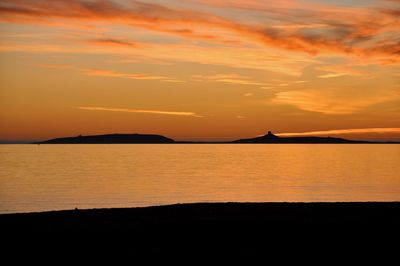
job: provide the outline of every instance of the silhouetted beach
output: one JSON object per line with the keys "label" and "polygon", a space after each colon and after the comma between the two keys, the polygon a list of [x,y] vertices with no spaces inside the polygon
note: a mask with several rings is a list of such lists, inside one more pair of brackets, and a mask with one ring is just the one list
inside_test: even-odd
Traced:
{"label": "silhouetted beach", "polygon": [[7,228],[7,232],[65,232],[69,231],[96,232],[121,232],[140,233],[146,230],[161,229],[167,227],[177,227],[219,229],[234,227],[240,230],[271,230],[268,228],[279,226],[325,226],[344,225],[348,226],[361,225],[400,225],[400,202],[389,203],[367,202],[361,203],[205,203],[183,204],[150,207],[73,210],[12,214],[6,214],[0,215],[0,226],[3,230]]}
{"label": "silhouetted beach", "polygon": [[390,243],[396,240],[399,234],[400,216],[400,202],[384,203],[366,202],[364,203],[213,203],[181,204],[155,207],[75,210],[34,213],[8,214],[0,215],[0,228],[3,239],[8,243],[6,250],[30,252],[34,255],[49,254],[68,259],[80,257],[93,261],[129,259],[135,261],[139,258],[149,261],[157,261],[161,259],[181,259],[187,258],[199,260],[217,259],[230,261],[241,257],[262,259],[297,260],[301,258],[308,261],[309,256],[324,255],[338,260],[365,256],[365,252],[372,254],[385,254],[386,258],[393,257],[395,248]]}

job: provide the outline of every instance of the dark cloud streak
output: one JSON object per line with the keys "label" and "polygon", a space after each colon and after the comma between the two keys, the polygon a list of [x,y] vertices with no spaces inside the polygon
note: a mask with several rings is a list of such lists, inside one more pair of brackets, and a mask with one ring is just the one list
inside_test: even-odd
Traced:
{"label": "dark cloud streak", "polygon": [[[74,0],[39,0],[35,1],[23,0],[0,0],[0,21],[19,23],[35,23],[35,19],[40,23],[53,23],[54,19],[110,22],[144,28],[176,35],[186,38],[199,39],[220,43],[236,43],[232,40],[222,35],[204,33],[204,29],[210,27],[232,32],[248,40],[258,42],[268,46],[289,50],[305,52],[310,54],[329,53],[354,54],[358,56],[384,56],[386,61],[399,62],[399,42],[395,37],[396,27],[400,26],[399,9],[373,9],[363,8],[343,10],[336,8],[331,9],[320,6],[305,7],[296,13],[296,7],[262,9],[260,10],[272,14],[279,13],[280,18],[287,17],[286,23],[291,20],[296,21],[304,20],[304,25],[320,24],[327,25],[323,30],[291,29],[280,28],[276,29],[269,26],[251,25],[216,15],[187,9],[173,9],[159,4],[130,1],[129,5],[123,6],[109,0],[94,1]],[[135,47],[136,44],[120,40],[105,38],[91,41],[100,45],[110,44]],[[238,4],[233,7],[237,8],[249,9],[255,8],[242,2],[242,7]],[[385,39],[378,39],[379,34],[385,34]],[[200,27],[203,31],[199,32]]]}

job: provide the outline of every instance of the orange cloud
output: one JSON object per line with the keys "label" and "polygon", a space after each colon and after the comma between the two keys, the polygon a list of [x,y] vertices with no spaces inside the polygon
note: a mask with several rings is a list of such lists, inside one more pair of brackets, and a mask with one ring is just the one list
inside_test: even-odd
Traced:
{"label": "orange cloud", "polygon": [[82,70],[86,75],[93,76],[115,77],[121,78],[125,78],[141,80],[162,80],[162,81],[166,80],[169,81],[174,79],[169,77],[163,76],[159,76],[144,74],[134,74],[119,72],[111,70],[97,69],[82,69]]}
{"label": "orange cloud", "polygon": [[[124,57],[120,59],[113,59],[106,61],[113,63],[121,63],[132,64],[139,63],[169,65],[179,62],[187,62],[214,65],[226,66],[232,68],[243,68],[267,71],[285,75],[286,76],[300,76],[304,67],[309,64],[318,62],[306,56],[294,55],[282,55],[286,52],[263,50],[261,55],[259,49],[242,48],[240,53],[236,48],[218,47],[200,47],[192,45],[183,45],[179,44],[167,45],[152,45],[143,49],[130,49],[124,46],[118,48],[107,46],[94,46],[96,47],[82,46],[79,47],[71,46],[67,43],[58,45],[39,45],[33,44],[21,45],[17,44],[11,45],[0,43],[0,52],[12,52],[19,51],[35,53],[41,53],[45,52],[50,53],[94,54],[105,53],[122,56]],[[178,80],[175,78],[169,78],[169,80]],[[274,51],[275,55],[270,54]]]}
{"label": "orange cloud", "polygon": [[[237,19],[227,18],[220,15],[186,9],[172,8],[159,4],[131,1],[125,5],[121,5],[109,0],[95,1],[73,0],[63,0],[51,1],[3,0],[0,4],[1,21],[19,23],[51,23],[70,20],[104,22],[109,22],[163,32],[189,38],[200,39],[220,43],[235,44],[245,41],[283,49],[305,52],[312,54],[324,53],[351,54],[363,57],[378,57],[383,63],[398,63],[400,47],[397,34],[400,21],[396,15],[397,9],[391,8],[375,8],[349,7],[294,1],[280,1],[279,6],[267,1],[201,1],[209,4],[240,9],[251,12],[265,12],[272,21],[271,25],[267,26],[262,22],[249,24],[244,23]],[[105,39],[97,44],[130,45],[127,43]],[[292,27],[298,23],[299,27]]]}
{"label": "orange cloud", "polygon": [[269,84],[253,80],[248,77],[235,74],[215,74],[213,75],[199,75],[193,76],[194,79],[198,81],[203,81],[218,82],[234,84],[247,85],[254,85],[265,86]]}
{"label": "orange cloud", "polygon": [[324,53],[352,54],[364,57],[370,56],[381,57],[381,62],[388,63],[399,62],[399,44],[397,40],[400,21],[397,15],[398,9],[392,7],[383,9],[379,6],[375,8],[369,7],[360,7],[333,5],[329,4],[294,0],[285,0],[279,1],[279,5],[272,1],[246,0],[224,0],[220,1],[206,0],[199,0],[199,2],[214,6],[225,8],[234,8],[246,12],[264,13],[265,17],[270,19],[272,25],[268,27],[244,27],[243,30],[254,37],[267,44],[291,50],[304,51],[311,54]]}
{"label": "orange cloud", "polygon": [[329,74],[324,74],[317,76],[320,78],[332,78],[339,77],[347,75],[347,73],[327,73]]}
{"label": "orange cloud", "polygon": [[105,77],[124,78],[139,80],[157,80],[167,82],[173,82],[180,83],[185,81],[176,79],[172,77],[165,76],[161,76],[139,73],[128,73],[111,70],[91,68],[82,68],[70,65],[62,64],[37,64],[36,66],[44,68],[53,69],[66,69],[78,71],[90,76],[101,76]]}
{"label": "orange cloud", "polygon": [[317,77],[322,78],[330,78],[344,76],[361,76],[365,74],[364,72],[353,68],[348,66],[340,65],[330,65],[332,66],[327,66],[319,67],[318,70],[321,70],[326,72],[330,72],[331,73],[323,74],[322,74]]}
{"label": "orange cloud", "polygon": [[276,93],[275,98],[271,101],[274,103],[292,105],[302,110],[333,115],[342,115],[355,113],[373,105],[395,100],[400,98],[399,93],[388,91],[384,93],[374,92],[365,92],[361,95],[356,91],[351,91],[347,90],[344,94],[341,88],[325,88],[323,89],[311,89],[300,91],[285,91]]}
{"label": "orange cloud", "polygon": [[101,38],[97,39],[92,39],[88,41],[96,45],[113,46],[122,46],[133,47],[133,48],[137,47],[141,47],[143,45],[136,42],[122,40],[109,38]]}
{"label": "orange cloud", "polygon": [[161,76],[145,74],[140,73],[138,74],[127,73],[114,71],[113,70],[95,69],[81,69],[86,75],[93,76],[115,77],[120,78],[125,78],[139,80],[158,80],[166,82],[175,82],[180,83],[185,81],[175,79],[175,78],[170,77],[166,76]]}
{"label": "orange cloud", "polygon": [[203,117],[193,112],[182,112],[172,111],[152,110],[132,109],[115,108],[97,107],[76,107],[81,110],[98,111],[121,112],[130,113],[141,113],[152,114],[165,115],[182,116],[201,117]]}
{"label": "orange cloud", "polygon": [[400,133],[400,128],[362,128],[360,129],[349,129],[331,130],[317,131],[313,131],[297,133],[278,133],[277,135],[284,137],[299,136],[308,136],[329,135],[337,135],[348,134],[369,133]]}

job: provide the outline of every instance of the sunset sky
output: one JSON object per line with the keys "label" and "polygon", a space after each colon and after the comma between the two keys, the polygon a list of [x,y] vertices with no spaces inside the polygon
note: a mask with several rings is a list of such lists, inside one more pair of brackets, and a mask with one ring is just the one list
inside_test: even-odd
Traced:
{"label": "sunset sky", "polygon": [[269,130],[290,136],[296,133],[338,136],[354,139],[400,139],[400,0],[281,0],[277,1],[257,0],[157,0],[145,1],[123,0],[0,0],[0,140],[35,140],[66,136],[114,133],[149,133],[160,134],[179,140],[229,140],[260,135]]}

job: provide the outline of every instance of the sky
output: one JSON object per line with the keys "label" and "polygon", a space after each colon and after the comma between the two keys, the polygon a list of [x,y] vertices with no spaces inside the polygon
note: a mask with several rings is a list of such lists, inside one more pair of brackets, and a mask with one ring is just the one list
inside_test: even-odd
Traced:
{"label": "sky", "polygon": [[268,130],[288,136],[309,134],[345,137],[351,139],[400,140],[400,0],[281,0],[277,1],[257,0],[154,0],[146,1],[124,0],[0,0],[0,140],[38,140],[64,136],[118,133],[147,133],[160,134],[179,140],[229,140],[265,134]]}

